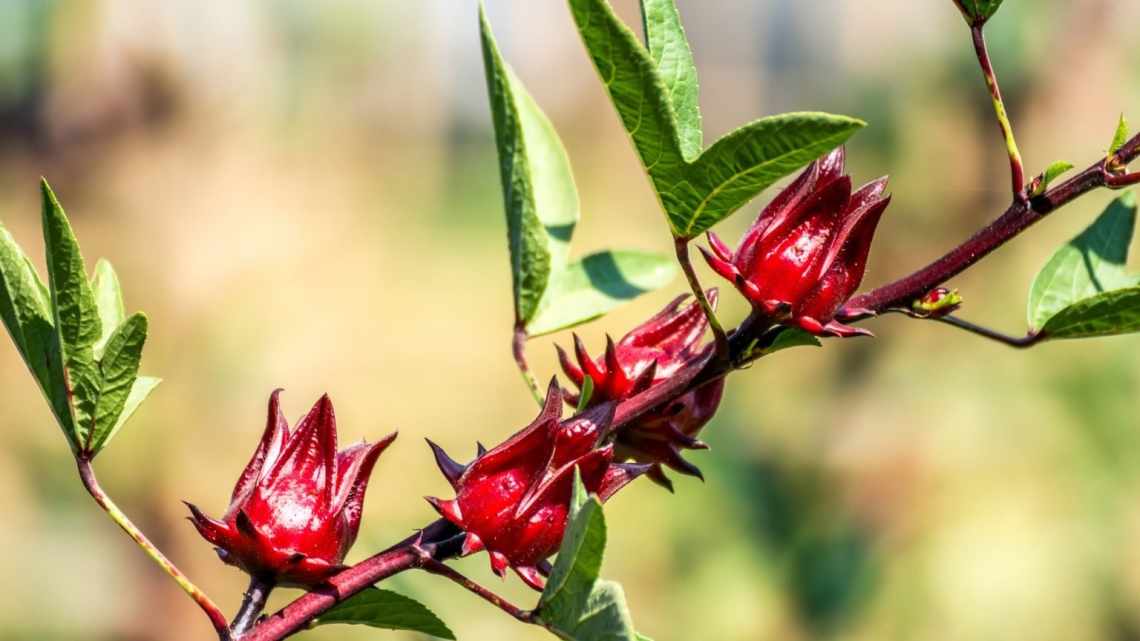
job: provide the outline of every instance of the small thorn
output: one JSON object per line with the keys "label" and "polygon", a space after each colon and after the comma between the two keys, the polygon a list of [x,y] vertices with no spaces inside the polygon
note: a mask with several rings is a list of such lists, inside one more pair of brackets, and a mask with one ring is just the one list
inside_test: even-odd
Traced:
{"label": "small thorn", "polygon": [[467,534],[462,545],[461,555],[465,556],[476,553],[485,549],[485,545],[479,536],[471,532],[467,532]]}
{"label": "small thorn", "polygon": [[444,500],[434,497],[426,497],[424,498],[446,519],[457,525],[461,525],[464,521],[457,500]]}
{"label": "small thorn", "polygon": [[466,469],[465,465],[461,464],[454,460],[437,444],[429,439],[425,439],[432,450],[437,466],[453,488],[457,488],[459,479]]}
{"label": "small thorn", "polygon": [[544,577],[536,567],[522,566],[520,567],[515,567],[514,570],[527,585],[537,591],[543,592],[546,582]]}
{"label": "small thorn", "polygon": [[493,572],[500,577],[505,577],[505,573],[510,564],[508,558],[500,552],[494,551],[489,552],[491,567]]}

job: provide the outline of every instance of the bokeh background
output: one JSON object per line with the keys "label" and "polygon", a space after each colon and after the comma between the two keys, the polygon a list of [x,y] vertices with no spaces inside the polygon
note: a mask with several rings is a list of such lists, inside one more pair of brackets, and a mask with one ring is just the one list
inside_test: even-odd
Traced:
{"label": "bokeh background", "polygon": [[[186,571],[231,610],[245,585],[183,521],[185,498],[216,515],[260,434],[268,393],[281,385],[288,414],[297,418],[325,390],[333,396],[344,441],[402,431],[375,473],[354,558],[362,558],[434,517],[421,495],[449,492],[421,439],[429,435],[455,453],[472,454],[476,438],[493,444],[527,422],[535,411],[508,354],[511,308],[501,200],[472,0],[268,2],[2,0],[0,4],[0,218],[37,261],[42,260],[36,179],[47,175],[70,213],[89,260],[109,256],[120,271],[130,309],[147,310],[152,328],[143,370],[166,380],[97,464],[105,486]],[[1140,361],[1137,337],[1041,346],[1023,354],[937,325],[888,317],[869,324],[880,336],[781,353],[730,380],[725,408],[705,433],[714,449],[693,455],[708,481],[679,480],[676,496],[640,483],[612,500],[606,575],[624,583],[638,627],[655,639],[1131,640],[1140,638]],[[870,120],[849,146],[856,180],[891,173],[895,199],[877,238],[866,284],[877,284],[921,265],[997,214],[1008,198],[1005,160],[965,29],[950,0],[679,0],[700,69],[707,141],[761,114],[817,108]],[[65,444],[14,349],[0,345],[0,639],[186,640],[211,638],[200,613],[97,511],[78,485]],[[1131,0],[1008,0],[990,30],[991,45],[1031,173],[1060,158],[1085,166],[1103,153],[1121,110],[1140,120],[1140,5]],[[584,204],[574,252],[617,246],[669,251],[668,235],[648,183],[584,54],[563,1],[487,0],[502,49],[566,139]],[[969,318],[1020,333],[1027,284],[1055,247],[1081,229],[1112,197],[1098,192],[1051,218],[959,280]],[[432,576],[401,575],[388,583],[430,604],[464,640],[547,639]],[[681,281],[580,330],[595,349],[685,289]],[[524,604],[534,598],[514,577],[500,585],[481,554],[457,565]],[[414,635],[340,626],[306,633],[310,639],[412,639]],[[531,343],[532,364],[542,378],[555,372],[551,339]],[[720,226],[734,239],[760,202]],[[734,323],[746,310],[727,295],[723,317]],[[618,0],[619,13],[636,25],[636,2]]]}

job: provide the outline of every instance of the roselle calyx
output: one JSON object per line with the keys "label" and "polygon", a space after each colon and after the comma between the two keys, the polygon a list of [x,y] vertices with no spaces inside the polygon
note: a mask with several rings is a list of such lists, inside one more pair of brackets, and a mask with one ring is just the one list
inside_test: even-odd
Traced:
{"label": "roselle calyx", "polygon": [[864,330],[842,324],[835,320],[836,312],[856,291],[863,277],[874,232],[891,199],[885,192],[887,178],[880,178],[853,192],[850,176],[844,175],[845,153],[841,147],[813,163],[763,210],[734,251],[712,232],[708,234],[711,250],[700,248],[710,266],[719,274],[732,282],[751,303],[756,311],[774,321],[799,327],[815,335],[844,337],[870,333]]}
{"label": "roselle calyx", "polygon": [[532,589],[541,590],[546,582],[541,569],[544,560],[558,550],[566,526],[575,468],[579,469],[584,487],[604,501],[646,470],[647,466],[614,463],[613,445],[598,446],[613,418],[614,404],[602,405],[566,421],[561,420],[563,394],[556,381],[551,382],[541,414],[529,425],[490,451],[480,451],[475,460],[466,466],[457,462],[429,440],[439,468],[456,492],[456,498],[449,500],[427,497],[428,501],[442,516],[466,532],[461,552],[464,556],[485,550],[489,553],[492,571],[502,577],[510,566]]}
{"label": "roselle calyx", "polygon": [[[697,301],[685,304],[689,296],[683,295],[674,300],[658,313],[628,333],[616,343],[610,338],[603,356],[597,359],[591,357],[579,337],[574,335],[576,364],[564,350],[556,345],[561,366],[566,376],[581,390],[587,377],[591,378],[593,391],[588,400],[589,406],[626,400],[676,375],[683,368],[701,368],[712,354],[713,345],[700,342],[708,329],[708,320]],[[701,470],[681,456],[681,450],[707,449],[707,445],[696,437],[717,411],[723,394],[724,382],[722,377],[686,393],[660,409],[649,413],[616,431],[614,436],[615,456],[620,460],[629,459],[651,465],[648,477],[672,491],[672,483],[664,473],[663,466],[702,479]],[[706,295],[713,308],[717,305],[718,291],[711,288]],[[568,402],[577,405],[578,395],[567,395]]]}
{"label": "roselle calyx", "polygon": [[339,570],[358,533],[365,494],[373,467],[381,453],[398,436],[394,432],[375,444],[360,443],[337,452],[337,432],[333,406],[327,395],[321,397],[310,411],[290,430],[279,406],[280,389],[270,396],[267,424],[258,447],[234,487],[229,507],[220,521],[207,517],[194,505],[187,503],[192,515],[190,519],[200,534],[215,547],[221,559],[261,580],[274,584],[308,587],[320,584]]}

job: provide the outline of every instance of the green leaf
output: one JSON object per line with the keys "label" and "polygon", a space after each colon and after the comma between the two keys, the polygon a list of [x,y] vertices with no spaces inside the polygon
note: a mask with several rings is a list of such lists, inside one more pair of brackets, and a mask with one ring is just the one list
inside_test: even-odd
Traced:
{"label": "green leaf", "polygon": [[1034,181],[1030,196],[1037,197],[1045,193],[1049,186],[1053,182],[1059,177],[1073,168],[1074,164],[1064,161],[1056,161],[1048,166],[1039,179]]}
{"label": "green leaf", "polygon": [[110,431],[101,439],[100,448],[104,448],[131,417],[141,404],[162,381],[162,379],[155,377],[140,376],[135,379],[123,407]]}
{"label": "green leaf", "polygon": [[682,156],[688,161],[699,156],[703,148],[702,119],[699,106],[699,86],[695,62],[674,0],[641,0],[641,11],[647,46],[650,56],[667,91],[667,96],[678,131],[678,136]]}
{"label": "green leaf", "polygon": [[995,14],[1002,4],[1003,0],[954,0],[969,25],[978,26],[982,25],[986,22]]}
{"label": "green leaf", "polygon": [[111,264],[103,258],[97,261],[92,282],[92,287],[102,328],[101,336],[93,348],[96,359],[101,358],[105,346],[112,333],[125,321],[126,315],[121,288],[118,278]]}
{"label": "green leaf", "polygon": [[1049,320],[1070,305],[1105,292],[1131,287],[1138,283],[1137,277],[1126,273],[1125,268],[1136,220],[1136,201],[1133,193],[1129,192],[1112,202],[1091,226],[1058,250],[1037,275],[1030,289],[1027,316],[1031,330],[1036,331],[1044,329]]}
{"label": "green leaf", "polygon": [[9,334],[44,395],[65,434],[75,447],[65,375],[59,349],[59,343],[54,328],[49,294],[27,257],[6,229],[0,228],[0,315]]}
{"label": "green leaf", "polygon": [[51,300],[54,316],[54,326],[57,334],[71,400],[70,411],[73,443],[87,443],[94,420],[99,384],[98,369],[94,361],[93,346],[103,333],[93,293],[87,278],[83,259],[79,246],[65,213],[46,181],[42,181],[43,209],[43,224]]}
{"label": "green leaf", "polygon": [[1130,133],[1129,126],[1125,117],[1122,112],[1113,139],[1108,150],[1107,157],[1115,155],[1120,149],[1126,143]]}
{"label": "green leaf", "polygon": [[739,128],[717,141],[692,164],[685,167],[684,175],[668,178],[666,189],[659,189],[659,196],[679,236],[691,238],[705,231],[733,213],[779,179],[792,173],[843,143],[866,123],[855,119],[822,113],[802,112],[766,117]]}
{"label": "green leaf", "polygon": [[143,348],[147,337],[148,323],[145,315],[137,312],[120,325],[112,334],[107,342],[103,359],[99,363],[101,383],[97,399],[95,416],[86,450],[93,455],[99,452],[119,425],[119,419],[135,386]]}
{"label": "green leaf", "polygon": [[1083,299],[1063,309],[1049,319],[1040,330],[1047,339],[1070,339],[1098,337],[1140,332],[1140,287],[1131,287],[1103,293]]}
{"label": "green leaf", "polygon": [[821,347],[822,345],[818,338],[810,333],[795,327],[785,327],[777,336],[770,346],[763,350],[763,355],[767,355],[790,348],[805,346]]}
{"label": "green leaf", "polygon": [[[569,0],[579,33],[650,178],[675,236],[690,239],[732,214],[770,185],[839,145],[865,124],[857,119],[820,113],[790,113],[758,120],[730,133],[699,155],[683,153],[692,147],[692,135],[684,133],[692,123],[691,116],[683,126],[679,121],[663,72],[672,74],[669,80],[685,74],[681,55],[665,56],[666,46],[653,42],[677,41],[677,35],[654,35],[654,29],[649,27],[649,42],[661,55],[655,57],[640,44],[632,32],[616,16],[606,0]],[[668,33],[668,20],[659,33]],[[691,90],[696,95],[695,71]],[[659,69],[658,59],[667,66]],[[656,8],[663,15],[670,12]]]}
{"label": "green leaf", "polygon": [[595,319],[621,304],[647,292],[661,288],[673,280],[677,273],[677,266],[671,257],[658,254],[634,251],[604,251],[590,255],[554,274],[539,309],[525,328],[530,336],[536,336],[571,327]]}
{"label": "green leaf", "polygon": [[539,607],[556,609],[562,605],[579,601],[588,593],[599,576],[606,540],[606,527],[601,504],[596,498],[588,496],[580,477],[580,471],[576,470],[570,505],[567,527],[556,559],[539,603]]}
{"label": "green leaf", "polygon": [[622,588],[617,583],[598,579],[606,538],[606,528],[601,505],[596,496],[588,497],[579,474],[576,470],[567,526],[560,549],[537,610],[539,620],[560,638],[575,641],[637,641],[644,638],[635,632]]}
{"label": "green leaf", "polygon": [[517,323],[526,323],[535,314],[552,272],[564,265],[567,259],[569,241],[579,217],[579,200],[565,149],[549,121],[501,57],[485,14],[481,6],[480,19],[483,55],[500,162],[500,174],[507,218],[516,318]]}
{"label": "green leaf", "polygon": [[424,605],[415,600],[392,591],[375,588],[368,588],[336,605],[315,620],[315,625],[336,624],[356,624],[392,630],[407,630],[430,635],[444,639],[455,640],[454,634],[439,618]]}

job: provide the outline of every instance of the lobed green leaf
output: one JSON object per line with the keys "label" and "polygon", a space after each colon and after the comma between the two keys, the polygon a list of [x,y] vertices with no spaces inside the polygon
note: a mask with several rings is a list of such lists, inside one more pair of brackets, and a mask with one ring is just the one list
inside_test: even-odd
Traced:
{"label": "lobed green leaf", "polygon": [[103,332],[92,289],[86,275],[84,261],[77,241],[63,209],[47,182],[43,181],[41,185],[43,200],[43,228],[54,322],[64,369],[67,373],[66,382],[70,399],[69,407],[72,445],[89,442],[95,416],[97,396],[100,383],[93,348]]}
{"label": "lobed green leaf", "polygon": [[0,317],[29,370],[37,382],[56,418],[72,446],[76,447],[68,394],[58,339],[55,330],[49,293],[25,254],[6,229],[0,228]]}
{"label": "lobed green leaf", "polygon": [[100,258],[97,262],[91,284],[102,329],[100,337],[92,347],[96,358],[100,358],[107,342],[111,335],[126,319],[126,313],[120,284],[117,275],[109,261]]}
{"label": "lobed green leaf", "polygon": [[95,418],[86,449],[92,454],[98,453],[120,425],[119,419],[135,387],[140,363],[148,329],[147,316],[137,312],[116,328],[107,341],[103,359],[99,362],[100,384],[96,404]]}
{"label": "lobed green leaf", "polygon": [[723,220],[779,179],[843,143],[866,123],[849,117],[818,113],[793,113],[761,119],[732,132],[702,152],[694,146],[693,127],[699,127],[699,112],[696,108],[697,76],[672,0],[645,0],[643,7],[649,50],[642,46],[633,33],[619,20],[606,0],[569,0],[579,33],[655,189],[675,237],[692,238]]}
{"label": "lobed green leaf", "polygon": [[375,588],[368,588],[336,605],[315,620],[314,625],[337,624],[356,624],[385,629],[414,631],[444,639],[455,640],[454,633],[427,607],[415,600],[392,591]]}
{"label": "lobed green leaf", "polygon": [[678,132],[678,141],[683,158],[690,161],[699,156],[703,148],[703,132],[699,101],[699,84],[694,58],[674,0],[642,0],[640,5],[647,48],[653,63],[667,91],[667,97]]}
{"label": "lobed green leaf", "polygon": [[157,379],[136,376],[147,329],[146,318],[140,314],[126,319],[119,282],[109,262],[99,260],[91,283],[87,279],[81,251],[65,213],[46,181],[41,183],[43,199],[43,226],[49,281],[46,287],[30,261],[8,232],[0,227],[0,318],[44,394],[75,455],[93,456],[102,448],[158,383]]}

